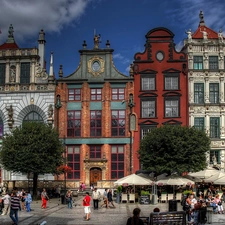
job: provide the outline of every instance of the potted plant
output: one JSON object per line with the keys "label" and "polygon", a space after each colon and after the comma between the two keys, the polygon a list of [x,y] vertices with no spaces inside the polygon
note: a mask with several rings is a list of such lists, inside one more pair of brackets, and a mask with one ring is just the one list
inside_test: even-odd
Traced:
{"label": "potted plant", "polygon": [[141,204],[150,204],[150,192],[149,191],[141,190],[140,203]]}
{"label": "potted plant", "polygon": [[116,198],[116,202],[119,203],[120,203],[120,199],[122,191],[122,186],[121,185],[117,187],[116,194],[117,192]]}

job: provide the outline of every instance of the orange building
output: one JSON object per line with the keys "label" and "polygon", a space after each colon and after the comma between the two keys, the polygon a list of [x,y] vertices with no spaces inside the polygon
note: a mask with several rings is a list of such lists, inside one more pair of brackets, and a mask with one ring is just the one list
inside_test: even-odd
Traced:
{"label": "orange building", "polygon": [[134,57],[134,63],[133,67],[134,77],[134,100],[135,104],[134,111],[138,119],[138,124],[137,129],[134,133],[133,156],[134,154],[133,169],[134,172],[141,168],[139,161],[137,152],[139,148],[140,140],[152,129],[166,124],[175,125],[188,125],[188,101],[187,96],[188,96],[187,73],[187,62],[185,53],[176,51],[173,39],[174,35],[171,31],[162,27],[161,27],[150,30],[146,35],[145,51],[142,53],[136,53]]}
{"label": "orange building", "polygon": [[67,174],[67,186],[72,188],[77,187],[81,181],[87,185],[94,184],[100,187],[110,186],[112,182],[124,176],[130,174],[131,158],[131,148],[130,144],[132,139],[129,122],[130,120],[130,113],[133,107],[132,101],[133,93],[133,77],[126,76],[120,73],[115,67],[112,60],[113,49],[111,49],[108,40],[104,49],[99,48],[99,36],[94,36],[94,49],[88,49],[84,40],[83,48],[80,52],[80,63],[75,72],[68,76],[63,77],[62,65],[59,72],[59,78],[56,90],[56,99],[55,110],[56,126],[60,134],[60,138],[64,141],[66,152],[66,164],[72,168],[72,172]]}

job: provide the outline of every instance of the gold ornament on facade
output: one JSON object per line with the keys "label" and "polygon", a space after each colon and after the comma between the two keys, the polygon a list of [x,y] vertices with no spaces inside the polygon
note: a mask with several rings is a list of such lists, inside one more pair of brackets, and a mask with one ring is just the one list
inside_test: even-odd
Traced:
{"label": "gold ornament on facade", "polygon": [[94,77],[99,76],[100,76],[100,74],[104,72],[105,66],[105,60],[104,62],[103,58],[97,56],[93,56],[95,57],[90,58],[88,62],[88,72],[91,73]]}

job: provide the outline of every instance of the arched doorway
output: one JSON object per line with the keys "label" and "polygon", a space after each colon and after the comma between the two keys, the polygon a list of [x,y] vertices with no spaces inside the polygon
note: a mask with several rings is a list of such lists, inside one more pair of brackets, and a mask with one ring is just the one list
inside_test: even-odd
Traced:
{"label": "arched doorway", "polygon": [[96,185],[97,183],[97,181],[102,180],[102,170],[100,168],[94,167],[96,168],[91,168],[90,171],[90,184],[92,184]]}

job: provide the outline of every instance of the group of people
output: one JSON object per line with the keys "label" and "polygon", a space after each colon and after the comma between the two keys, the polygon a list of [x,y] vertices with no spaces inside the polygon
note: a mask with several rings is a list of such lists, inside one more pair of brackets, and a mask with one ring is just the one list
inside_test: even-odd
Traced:
{"label": "group of people", "polygon": [[224,211],[222,203],[223,201],[219,195],[220,194],[216,194],[213,198],[213,195],[211,194],[207,195],[209,196],[203,197],[201,194],[197,200],[195,196],[193,192],[193,194],[191,194],[186,198],[184,203],[183,206],[183,210],[186,211],[187,215],[188,222],[191,223],[193,220],[193,224],[205,224],[206,220],[207,220],[206,215],[207,211],[207,207],[212,207],[214,215],[215,214],[224,214]]}
{"label": "group of people", "polygon": [[[99,206],[99,202],[102,200],[101,197],[101,193],[96,189],[98,188],[94,188],[92,194],[92,196],[89,195],[89,192],[86,192],[86,194],[84,198],[83,197],[84,214],[85,212],[84,220],[88,221],[90,220],[91,210],[90,206],[91,202],[91,196],[93,200],[93,206],[94,210],[98,210]],[[115,207],[115,206],[113,202],[113,198],[112,191],[111,189],[105,189],[104,194],[103,192],[103,202],[101,205],[101,207],[106,206],[104,207],[109,208],[109,204],[111,204],[114,209]]]}
{"label": "group of people", "polygon": [[3,208],[1,216],[2,215],[9,215],[13,222],[13,225],[17,225],[18,223],[18,211],[21,210],[25,210],[28,212],[30,212],[31,211],[30,204],[32,202],[32,198],[30,193],[29,192],[25,192],[22,188],[21,192],[18,192],[17,188],[14,188],[11,193],[7,192],[6,193],[0,200],[1,207]]}

